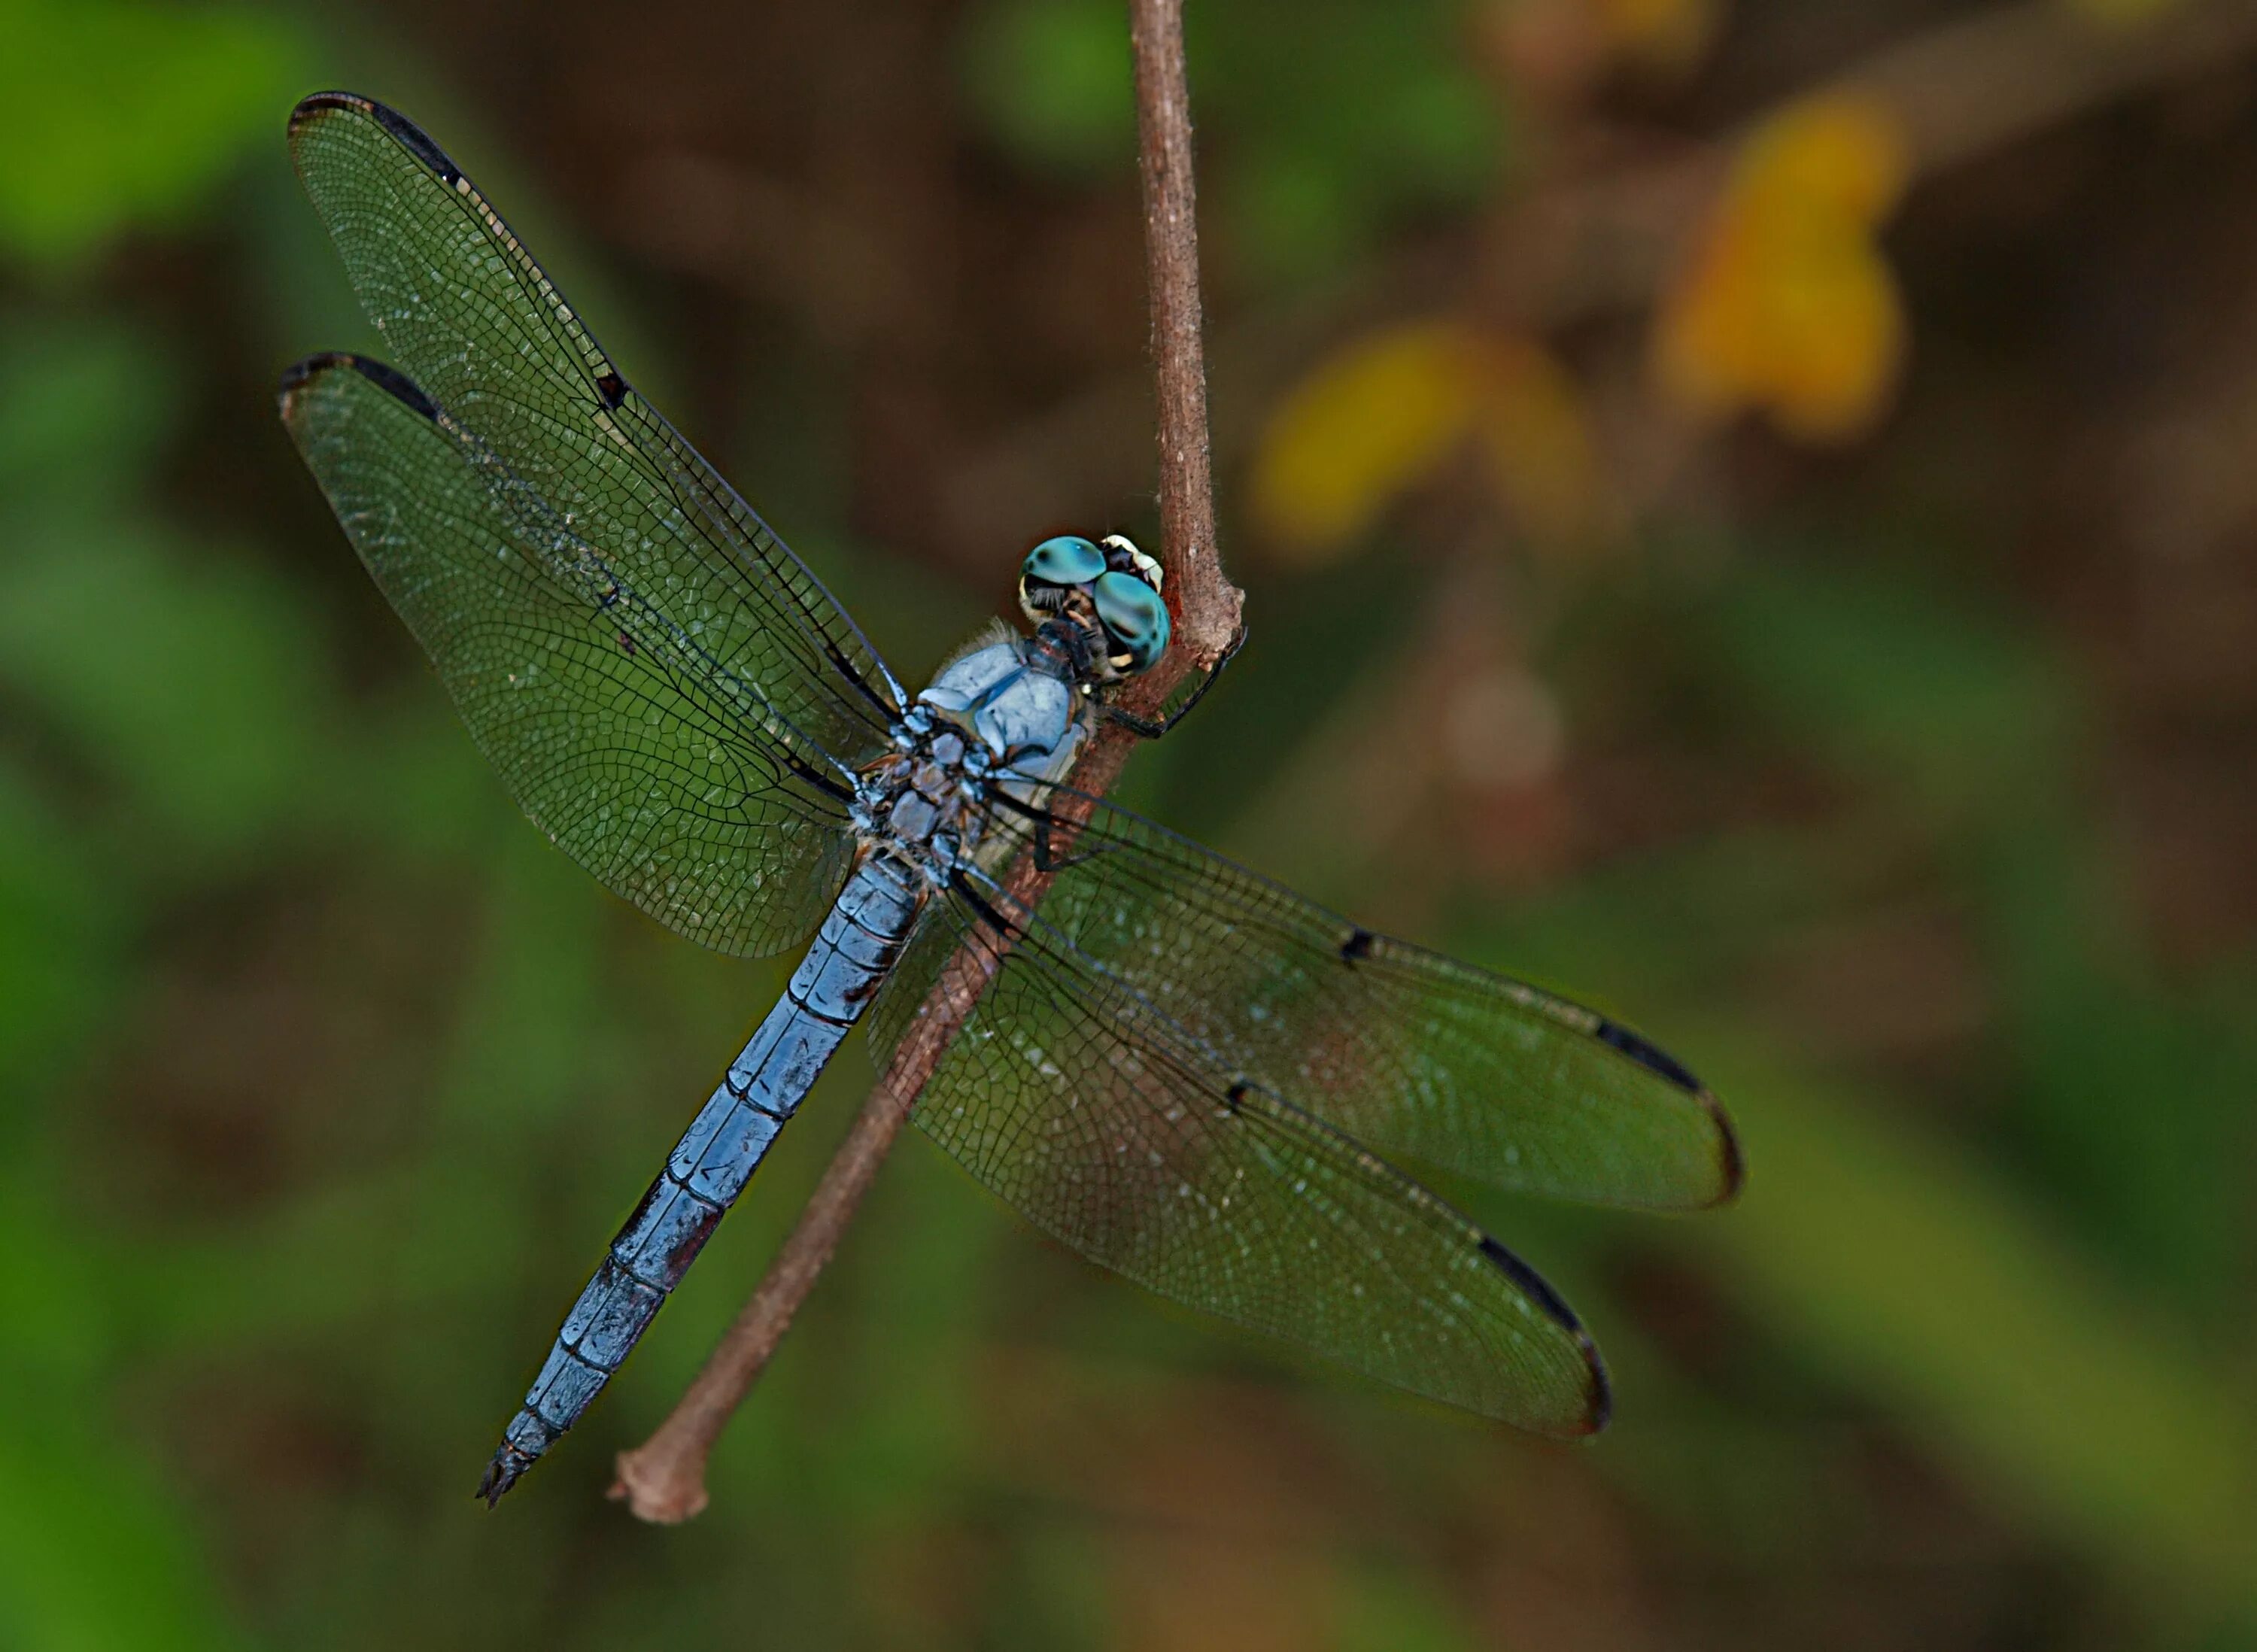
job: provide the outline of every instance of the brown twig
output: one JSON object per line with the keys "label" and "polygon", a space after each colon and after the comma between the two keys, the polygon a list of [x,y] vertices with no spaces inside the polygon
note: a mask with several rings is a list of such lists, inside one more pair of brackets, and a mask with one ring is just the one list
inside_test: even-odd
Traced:
{"label": "brown twig", "polygon": [[[1178,0],[1132,0],[1131,16],[1158,413],[1160,549],[1175,625],[1175,647],[1136,687],[1140,709],[1157,709],[1195,667],[1213,666],[1237,631],[1242,595],[1224,579],[1217,553],[1209,461],[1189,111]],[[669,1524],[693,1517],[707,1505],[704,1471],[711,1449],[780,1343],[945,1052],[1003,961],[1003,951],[980,944],[961,946],[947,964],[760,1286],[667,1420],[642,1446],[619,1455],[612,1493],[642,1520]],[[1090,745],[1071,778],[1081,794],[1101,795],[1117,778],[1135,738],[1108,724]],[[1026,910],[1040,901],[1052,877],[1023,855],[1007,878],[1008,909]],[[1079,800],[1055,809],[1068,819],[1091,807]]]}
{"label": "brown twig", "polygon": [[[1220,657],[1237,628],[1241,598],[1223,576],[1216,553],[1189,100],[1181,34],[1181,0],[1131,0],[1130,31],[1135,74],[1154,362],[1162,538],[1178,615],[1179,641],[1209,664]],[[1173,684],[1163,682],[1151,689],[1156,703]]]}

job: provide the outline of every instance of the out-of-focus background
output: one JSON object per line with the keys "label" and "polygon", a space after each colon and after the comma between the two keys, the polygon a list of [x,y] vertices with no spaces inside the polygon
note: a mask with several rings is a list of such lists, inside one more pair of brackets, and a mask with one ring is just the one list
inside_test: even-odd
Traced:
{"label": "out-of-focus background", "polygon": [[711,1511],[681,1530],[642,1528],[603,1499],[612,1455],[655,1424],[759,1274],[870,1079],[859,1047],[838,1064],[612,1392],[497,1514],[469,1493],[564,1305],[788,966],[706,957],[605,894],[520,821],[335,526],[272,416],[274,376],[302,352],[373,343],[286,159],[283,117],[301,93],[343,84],[407,110],[485,185],[627,367],[833,586],[909,678],[1006,603],[1023,548],[1059,528],[1155,533],[1139,229],[1123,17],[1112,0],[187,4],[7,0],[0,29],[0,1645],[26,1648],[740,1645],[796,1648],[2227,1648],[2257,1642],[2257,5],[2232,0],[1192,0],[1192,45],[1224,543],[1254,641],[1196,719],[1136,760],[1125,800],[1384,927],[1597,1000],[1681,1053],[1735,1107],[1752,1170],[1739,1207],[1693,1219],[1577,1211],[1449,1186],[1581,1306],[1617,1375],[1615,1428],[1571,1449],[1443,1413],[1162,1306],[1041,1240],[911,1137],[714,1463]]}

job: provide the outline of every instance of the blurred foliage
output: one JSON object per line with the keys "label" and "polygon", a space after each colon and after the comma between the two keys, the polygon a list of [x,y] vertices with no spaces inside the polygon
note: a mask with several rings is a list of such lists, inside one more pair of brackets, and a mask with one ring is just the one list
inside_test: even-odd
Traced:
{"label": "blurred foliage", "polygon": [[2184,0],[2067,0],[2075,10],[2105,24],[2136,26],[2148,21],[2159,13],[2184,4]]}
{"label": "blurred foliage", "polygon": [[192,7],[112,0],[7,0],[0,7],[0,99],[33,145],[0,173],[0,245],[32,261],[76,261],[122,229],[139,222],[178,226],[189,216],[254,137],[271,130],[272,110],[301,78],[305,54],[295,31],[268,13],[244,8]]}
{"label": "blurred foliage", "polygon": [[[1275,289],[1336,273],[1388,230],[1419,212],[1472,203],[1499,173],[1503,120],[1502,102],[1452,47],[1455,0],[1403,0],[1384,8],[1357,0],[1247,0],[1228,6],[1186,8],[1187,50],[1202,130],[1213,158],[1200,188],[1218,207],[1210,236],[1246,274]],[[1133,165],[1135,115],[1123,0],[980,0],[965,32],[965,81],[972,107],[995,141],[1030,167],[1073,178]]]}
{"label": "blurred foliage", "polygon": [[1635,55],[1659,67],[1682,67],[1698,57],[1710,43],[1722,20],[1722,0],[1602,0],[1594,9],[1605,36],[1615,49]]}
{"label": "blurred foliage", "polygon": [[[1060,526],[1150,532],[1133,138],[1121,6],[1098,0],[749,10],[431,4],[331,12],[18,2],[0,11],[0,73],[19,139],[0,210],[0,1645],[36,1648],[456,1644],[1203,1648],[2246,1646],[2257,1634],[2257,1447],[2249,1415],[2257,1164],[2257,267],[2239,220],[2257,184],[2246,66],[2209,62],[1934,177],[1930,103],[1843,101],[1857,54],[1981,12],[1884,0],[1828,9],[1659,0],[1248,0],[1192,8],[1227,549],[1253,591],[1254,643],[1197,718],[1136,762],[1123,797],[1387,926],[1603,1003],[1681,1052],[1737,1110],[1753,1175],[1739,1210],[1679,1224],[1447,1190],[1553,1274],[1595,1327],[1618,1375],[1617,1428],[1581,1451],[1499,1436],[1168,1311],[1038,1242],[921,1145],[905,1146],[714,1464],[712,1511],[680,1531],[636,1528],[601,1499],[612,1457],[662,1415],[785,1231],[870,1076],[842,1060],[604,1405],[495,1517],[468,1488],[592,1255],[789,966],[704,957],[608,900],[512,815],[271,419],[272,373],[294,354],[363,338],[282,156],[282,115],[313,84],[361,85],[421,115],[513,214],[613,244],[553,260],[626,360],[912,668],[1004,595],[1016,547]],[[1017,538],[966,547],[950,526],[952,477],[981,477]],[[2062,1],[2133,39],[2209,5]],[[1072,521],[1008,491],[1030,469],[1069,490]],[[840,322],[838,292],[916,294]]]}

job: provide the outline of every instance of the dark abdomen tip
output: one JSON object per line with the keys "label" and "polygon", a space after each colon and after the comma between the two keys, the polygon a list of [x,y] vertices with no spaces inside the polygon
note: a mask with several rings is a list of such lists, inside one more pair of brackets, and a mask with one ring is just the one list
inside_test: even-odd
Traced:
{"label": "dark abdomen tip", "polygon": [[484,1472],[475,1494],[492,1508],[516,1483],[535,1459],[511,1445],[506,1444],[499,1449]]}

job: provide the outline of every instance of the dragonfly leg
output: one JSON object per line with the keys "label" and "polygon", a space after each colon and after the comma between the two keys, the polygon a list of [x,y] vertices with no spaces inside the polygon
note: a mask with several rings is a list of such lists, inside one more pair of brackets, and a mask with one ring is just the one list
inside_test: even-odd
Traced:
{"label": "dragonfly leg", "polygon": [[1182,703],[1164,717],[1146,717],[1107,702],[1099,706],[1100,715],[1141,738],[1156,740],[1169,732],[1198,704],[1247,641],[1248,630],[1242,620],[1221,655]]}
{"label": "dragonfly leg", "polygon": [[1044,815],[1036,818],[1032,848],[1037,869],[1042,872],[1050,873],[1072,867],[1095,859],[1107,851],[1109,845],[1080,853],[1059,851],[1053,843],[1051,831],[1059,822],[1052,816]]}

